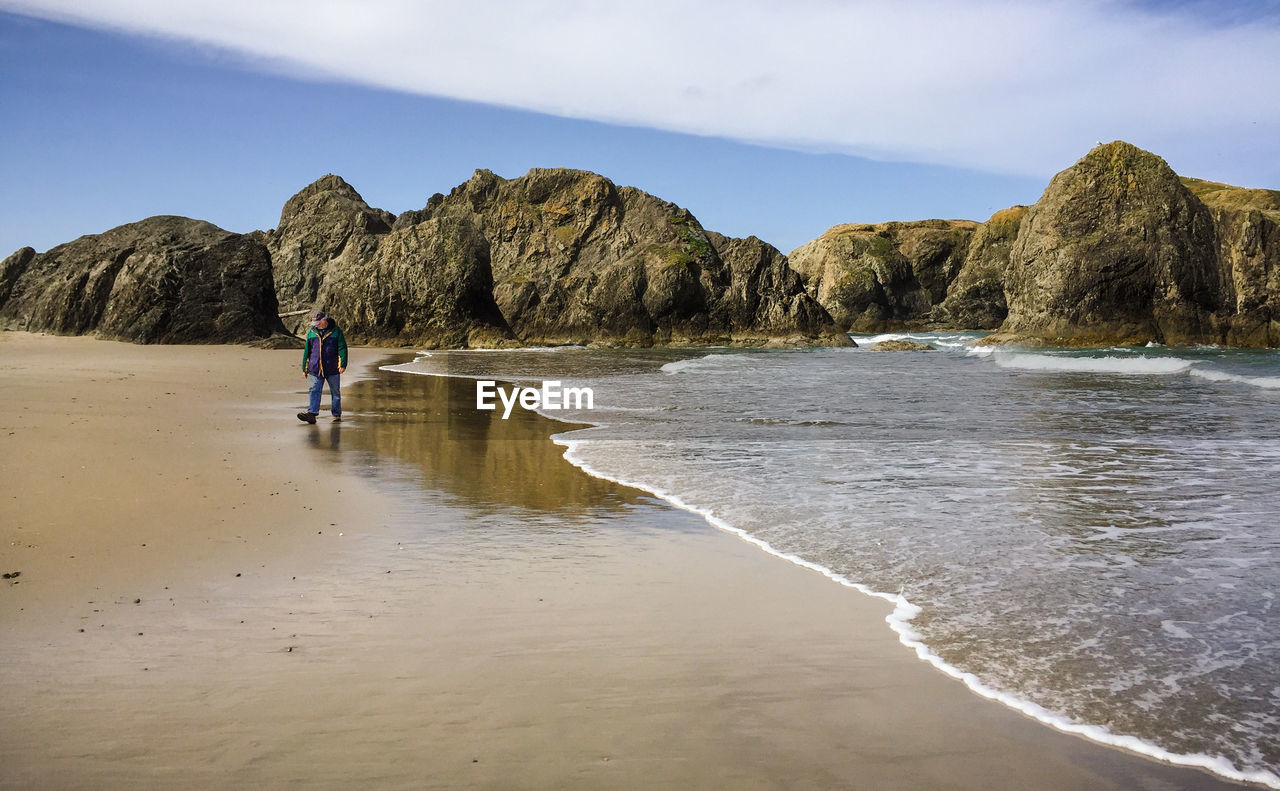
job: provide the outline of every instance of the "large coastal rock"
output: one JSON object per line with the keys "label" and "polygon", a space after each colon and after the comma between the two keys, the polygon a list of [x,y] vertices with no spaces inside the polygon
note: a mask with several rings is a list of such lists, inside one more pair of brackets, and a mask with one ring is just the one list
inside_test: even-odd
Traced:
{"label": "large coastal rock", "polygon": [[936,326],[961,329],[997,329],[1007,317],[1008,309],[1004,290],[1011,249],[1028,210],[1027,206],[1015,206],[998,212],[977,227],[972,236],[960,270],[948,288],[946,297],[930,314],[930,321]]}
{"label": "large coastal rock", "polygon": [[402,215],[395,223],[400,231],[442,218],[473,225],[488,240],[495,302],[519,341],[529,344],[595,343],[632,345],[729,343],[742,344],[825,343],[847,345],[848,339],[836,329],[827,313],[806,294],[798,278],[789,277],[780,255],[757,240],[733,240],[709,235],[688,211],[632,187],[618,187],[602,176],[584,171],[534,169],[523,177],[507,180],[483,169],[446,196],[434,196],[424,209]]}
{"label": "large coastal rock", "polygon": [[288,199],[276,229],[240,235],[185,217],[154,217],[38,253],[24,247],[0,262],[0,326],[157,342],[240,341],[265,337],[284,329],[276,313],[284,312],[292,330],[302,330],[313,308],[332,310],[356,342],[450,346],[586,343],[617,345],[686,344],[776,345],[850,343],[843,330],[1000,329],[990,340],[1082,345],[1157,342],[1280,347],[1280,194],[1179,177],[1158,157],[1120,141],[1099,147],[1054,179],[1036,205],[999,211],[984,223],[948,220],[837,226],[787,256],[757,238],[733,239],[708,231],[685,209],[586,171],[538,169],[509,180],[482,170],[456,189],[398,217],[371,206],[343,179],[329,174]]}
{"label": "large coastal rock", "polygon": [[[373,257],[380,237],[390,231],[395,218],[388,212],[370,207],[356,191],[340,177],[330,174],[317,180],[290,198],[284,205],[278,227],[266,235],[271,257],[277,298],[283,312],[288,313],[310,309],[320,301],[320,288],[331,272],[348,273]],[[304,329],[310,317],[303,315],[285,316],[286,325],[294,332]]]}
{"label": "large coastal rock", "polygon": [[334,265],[319,288],[317,301],[341,321],[346,334],[365,343],[413,344],[432,348],[516,346],[515,340],[492,297],[493,284],[487,240],[465,219],[435,218],[382,235],[367,256]]}
{"label": "large coastal rock", "polygon": [[38,253],[31,247],[22,247],[0,262],[0,308],[6,303],[20,278],[25,272]]}
{"label": "large coastal rock", "polygon": [[1280,347],[1280,223],[1272,216],[1257,210],[1245,211],[1214,209],[1213,214],[1219,241],[1218,254],[1230,285],[1225,312],[1229,315],[1229,326],[1225,340],[1228,345],[1255,347]]}
{"label": "large coastal rock", "polygon": [[1230,316],[1226,342],[1232,346],[1280,347],[1280,191],[1242,188],[1185,177],[1181,180],[1211,211],[1217,233],[1219,262],[1231,285],[1224,311]]}
{"label": "large coastal rock", "polygon": [[[268,233],[278,297],[286,313],[322,308],[332,313],[353,342],[425,346],[430,348],[513,344],[514,338],[493,301],[488,242],[467,218],[453,218],[443,222],[399,223],[389,212],[370,207],[353,187],[332,173],[307,186],[285,203],[278,228]],[[310,317],[305,313],[285,318],[294,332],[304,331]]]}
{"label": "large coastal rock", "polygon": [[269,252],[255,237],[228,232],[206,222],[173,216],[158,216],[65,243],[39,255],[26,247],[0,263],[0,323],[7,327],[64,334],[95,333],[105,338],[150,343],[246,342],[284,331],[278,318]]}
{"label": "large coastal rock", "polygon": [[1187,189],[1163,159],[1126,143],[1117,142],[1097,147],[1072,167],[1058,174],[1024,219],[1012,250],[1006,285],[1009,313],[1001,332],[1053,344],[1084,345],[1157,342],[1174,344],[1224,341],[1225,330],[1218,315],[1226,294],[1223,274],[1218,267],[1214,221],[1208,208]]}
{"label": "large coastal rock", "polygon": [[950,285],[959,274],[978,223],[961,220],[930,220],[915,222],[893,222],[870,225],[839,225],[789,254],[790,265],[802,276],[809,294],[825,307],[839,325],[856,331],[882,331],[918,327],[929,323],[932,310],[946,299]]}
{"label": "large coastal rock", "polygon": [[1119,141],[1098,147],[1054,179],[1034,207],[1016,206],[998,212],[982,224],[936,221],[837,226],[791,253],[790,263],[804,278],[807,288],[842,325],[862,332],[907,329],[999,329],[988,341],[1101,346],[1130,343],[1214,343],[1238,346],[1280,346],[1280,193],[1178,177],[1160,157]]}
{"label": "large coastal rock", "polygon": [[731,323],[740,326],[751,326],[754,331],[773,338],[785,338],[801,331],[832,326],[833,320],[817,301],[807,295],[802,278],[789,264],[788,258],[776,248],[753,236],[743,239],[727,237],[707,230],[706,236],[729,271],[729,284],[720,301],[720,307]]}

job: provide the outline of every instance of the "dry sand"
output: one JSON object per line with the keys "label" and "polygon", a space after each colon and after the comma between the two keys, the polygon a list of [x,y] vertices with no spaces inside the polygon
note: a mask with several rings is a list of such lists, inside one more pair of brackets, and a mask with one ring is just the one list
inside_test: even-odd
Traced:
{"label": "dry sand", "polygon": [[[306,427],[292,416],[306,401],[296,352],[227,347],[147,347],[4,332],[0,352],[6,363],[0,520],[0,568],[22,575],[0,587],[0,788],[401,788],[1156,789],[1233,787],[1198,771],[1175,768],[1066,736],[982,699],[914,659],[883,622],[887,606],[771,556],[641,493],[591,478],[567,464],[546,436],[565,427],[522,414],[505,423],[470,409],[468,381],[393,375],[344,387],[347,422]],[[382,352],[354,350],[356,363],[374,364]]]}

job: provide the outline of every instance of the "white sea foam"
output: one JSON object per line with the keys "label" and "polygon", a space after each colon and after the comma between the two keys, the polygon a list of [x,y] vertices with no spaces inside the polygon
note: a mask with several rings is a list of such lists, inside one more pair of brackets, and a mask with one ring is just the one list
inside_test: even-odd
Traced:
{"label": "white sea foam", "polygon": [[507,347],[473,347],[451,350],[455,353],[484,353],[505,352],[514,353],[537,352],[554,352],[585,349],[584,345],[558,345],[556,346],[529,346]]}
{"label": "white sea foam", "polygon": [[1192,369],[1194,361],[1173,357],[1078,357],[997,350],[991,357],[1002,368],[1033,371],[1079,373],[1105,373],[1131,375],[1169,375],[1183,373]]}
{"label": "white sea foam", "polygon": [[704,373],[719,369],[724,369],[741,365],[748,361],[748,355],[736,354],[717,354],[713,353],[696,358],[674,361],[663,365],[660,369],[663,373],[672,374],[694,371]]}
{"label": "white sea foam", "polygon": [[910,335],[905,333],[885,333],[869,337],[855,338],[859,341],[868,345],[873,345],[877,343],[887,341],[908,339]]}
{"label": "white sea foam", "polygon": [[439,371],[430,371],[416,370],[412,366],[419,361],[431,355],[425,354],[408,363],[383,365],[379,367],[379,370],[416,375],[424,375],[448,378],[480,379],[484,377],[468,374],[462,374]]}
{"label": "white sea foam", "polygon": [[1236,383],[1263,389],[1280,389],[1280,377],[1250,376],[1232,373],[1204,366],[1204,362],[1169,356],[1145,356],[1126,349],[1109,349],[1108,352],[1129,352],[1135,356],[1073,356],[1016,351],[995,347],[970,346],[965,350],[968,356],[990,358],[1000,367],[1015,370],[1073,373],[1108,373],[1126,375],[1172,375],[1185,373],[1207,381]]}
{"label": "white sea foam", "polygon": [[1280,389],[1280,377],[1254,377],[1239,375],[1213,369],[1200,367],[1190,370],[1192,376],[1211,381],[1228,381],[1265,389]]}
{"label": "white sea foam", "polygon": [[672,374],[683,372],[699,367],[706,361],[711,359],[716,355],[708,355],[698,358],[694,358],[676,361],[662,365],[660,369],[663,373]]}
{"label": "white sea foam", "polygon": [[867,337],[850,336],[861,346],[870,346],[884,341],[905,340],[931,344],[941,348],[963,348],[981,336],[952,333],[884,333]]}

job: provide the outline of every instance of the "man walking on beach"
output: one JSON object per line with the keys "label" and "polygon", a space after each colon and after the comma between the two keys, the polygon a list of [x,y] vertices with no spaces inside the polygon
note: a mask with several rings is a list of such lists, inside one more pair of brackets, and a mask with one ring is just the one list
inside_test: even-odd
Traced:
{"label": "man walking on beach", "polygon": [[297,414],[298,419],[314,425],[319,412],[323,384],[328,383],[331,400],[331,412],[335,421],[341,421],[340,375],[346,368],[348,357],[348,349],[342,329],[321,309],[313,313],[311,325],[306,336],[302,368],[309,381],[309,410]]}

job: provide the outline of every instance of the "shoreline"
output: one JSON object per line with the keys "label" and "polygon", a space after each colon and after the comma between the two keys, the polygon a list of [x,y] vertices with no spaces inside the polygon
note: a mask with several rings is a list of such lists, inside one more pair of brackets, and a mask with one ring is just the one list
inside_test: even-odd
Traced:
{"label": "shoreline", "polygon": [[974,673],[965,671],[948,663],[931,649],[910,624],[922,609],[901,595],[879,591],[792,553],[785,552],[716,516],[710,510],[690,505],[676,495],[634,481],[624,480],[601,472],[574,457],[575,441],[558,437],[553,440],[566,448],[565,458],[590,475],[647,492],[674,507],[702,517],[712,526],[736,537],[769,555],[818,574],[835,583],[871,598],[883,600],[893,605],[893,611],[883,618],[903,646],[913,652],[915,657],[949,678],[959,681],[977,696],[1000,704],[1013,711],[1059,732],[1080,737],[1096,744],[1121,750],[1129,754],[1171,766],[1203,770],[1224,780],[1270,788],[1280,788],[1280,779],[1271,773],[1242,771],[1222,758],[1201,753],[1191,754],[1176,753],[1132,735],[1112,733],[1103,726],[1069,719],[1030,701],[987,685]]}
{"label": "shoreline", "polygon": [[[67,787],[181,783],[217,788],[295,782],[336,789],[358,781],[381,787],[830,787],[857,783],[879,788],[962,787],[1125,788],[1143,780],[1188,788],[1235,788],[1201,771],[1170,766],[1043,728],[910,660],[884,621],[886,605],[835,586],[637,490],[602,481],[571,465],[551,436],[565,429],[534,414],[503,422],[478,418],[462,382],[396,374],[343,382],[349,422],[311,427],[296,423],[288,406],[306,397],[291,351],[278,352],[227,347],[158,347],[4,334],[0,349],[31,362],[15,370],[17,410],[40,412],[39,421],[15,413],[4,423],[22,444],[23,482],[134,457],[128,470],[89,470],[76,488],[19,486],[5,506],[41,537],[33,548],[5,548],[5,563],[30,570],[1,599],[5,627],[0,787]],[[104,381],[104,355],[112,367],[150,366],[132,378]],[[167,528],[184,495],[214,495]],[[79,561],[101,556],[90,570],[53,554],[74,545]],[[137,428],[160,438],[127,443]],[[5,460],[6,473],[19,472],[17,453]],[[306,507],[326,509],[322,525]]]}
{"label": "shoreline", "polygon": [[[918,659],[947,677],[960,682],[977,697],[994,702],[1056,731],[1167,766],[1199,770],[1226,781],[1268,788],[1280,788],[1280,779],[1268,772],[1241,770],[1223,758],[1202,753],[1177,753],[1133,735],[1113,733],[1104,726],[1070,719],[1031,701],[987,685],[975,674],[949,664],[929,647],[910,624],[922,609],[901,595],[876,590],[819,564],[782,550],[719,517],[711,510],[689,504],[677,495],[643,482],[616,477],[593,467],[574,452],[587,438],[573,438],[579,432],[608,427],[605,423],[560,417],[537,407],[531,411],[548,420],[575,425],[549,437],[555,444],[564,448],[564,458],[587,475],[647,493],[675,508],[703,519],[711,527],[731,535],[771,556],[808,571],[815,572],[830,581],[868,597],[886,602],[894,608],[883,620],[897,637],[898,641]],[[381,370],[404,374],[473,380],[496,375],[405,370],[393,365],[384,365]]]}

